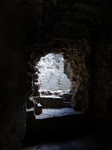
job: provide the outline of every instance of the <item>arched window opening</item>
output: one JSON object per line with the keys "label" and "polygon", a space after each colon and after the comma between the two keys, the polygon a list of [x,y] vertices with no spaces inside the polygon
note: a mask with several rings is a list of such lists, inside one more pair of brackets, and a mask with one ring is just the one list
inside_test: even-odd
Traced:
{"label": "arched window opening", "polygon": [[38,56],[34,57],[33,62],[30,63],[34,70],[35,71],[31,73],[32,80],[31,83],[31,94],[28,98],[26,111],[29,112],[33,111],[34,113],[35,119],[42,119],[52,117],[60,117],[62,116],[75,114],[75,112],[71,104],[72,93],[71,86],[72,85],[70,80],[69,73],[69,68],[65,60],[64,59],[62,54],[48,53],[45,57],[45,55],[39,58]]}
{"label": "arched window opening", "polygon": [[79,113],[80,109],[83,113],[86,108],[87,108],[88,104],[88,94],[87,87],[89,83],[88,81],[89,75],[88,70],[85,63],[85,53],[82,53],[76,49],[74,49],[74,53],[72,50],[68,53],[63,50],[63,49],[59,51],[56,49],[57,50],[53,50],[54,53],[50,53],[48,52],[53,52],[50,50],[43,50],[41,54],[37,51],[34,51],[30,57],[30,59],[28,62],[29,69],[28,70],[28,93],[26,111],[30,113],[31,111],[35,117],[35,119],[40,119],[52,117],[60,117],[65,115],[69,115]]}

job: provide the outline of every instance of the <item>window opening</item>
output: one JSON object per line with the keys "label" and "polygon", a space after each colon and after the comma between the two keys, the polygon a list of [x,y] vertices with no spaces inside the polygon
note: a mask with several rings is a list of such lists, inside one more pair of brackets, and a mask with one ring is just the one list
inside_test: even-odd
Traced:
{"label": "window opening", "polygon": [[38,69],[39,73],[38,83],[39,85],[39,89],[40,97],[51,97],[56,98],[63,97],[64,94],[69,94],[71,88],[71,84],[70,80],[67,75],[68,75],[67,69],[67,65],[64,60],[63,56],[60,54],[48,53],[45,57],[41,57],[40,61],[37,64]]}
{"label": "window opening", "polygon": [[[35,119],[41,119],[55,117],[59,117],[69,115],[74,115],[75,113],[74,109],[72,108],[71,101],[73,94],[71,90],[71,83],[69,75],[69,69],[67,64],[65,60],[64,59],[62,54],[58,54],[50,53],[45,56],[40,58],[39,62],[38,60],[37,62],[35,58],[34,62],[35,66],[32,66],[35,68],[36,72],[33,74],[32,87],[33,92],[29,98],[28,102],[27,103],[27,107],[26,111],[30,113],[31,112],[33,111],[34,113]],[[29,104],[30,108],[28,108],[28,104]],[[33,104],[33,108],[32,106]]]}

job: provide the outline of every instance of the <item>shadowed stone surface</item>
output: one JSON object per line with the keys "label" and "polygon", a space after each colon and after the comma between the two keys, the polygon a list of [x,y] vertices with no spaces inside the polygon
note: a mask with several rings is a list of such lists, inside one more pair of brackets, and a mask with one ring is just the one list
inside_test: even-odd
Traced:
{"label": "shadowed stone surface", "polygon": [[[79,84],[77,92],[72,102],[75,104],[75,110],[83,110],[88,117],[88,120],[94,122],[95,130],[95,139],[98,150],[111,150],[112,144],[112,77],[112,34],[111,30],[112,24],[112,1],[108,0],[63,0],[34,0],[36,1],[28,0],[1,0],[0,3],[0,150],[17,150],[21,149],[21,143],[25,135],[26,125],[25,103],[25,99],[32,95],[38,96],[38,89],[37,85],[33,84],[33,78],[35,81],[35,71],[36,73],[35,63],[42,57],[51,52],[62,53],[66,61],[70,68],[70,78],[73,93]],[[48,124],[43,125],[45,120],[41,120],[43,124],[39,122],[35,125],[35,120],[33,113],[28,113],[30,120],[29,129],[37,129],[37,125],[41,132],[49,129],[56,130],[58,126],[53,127],[55,122],[57,126],[58,117],[57,122],[54,118],[49,126]],[[74,119],[69,116],[66,122],[63,117],[60,124],[61,128],[66,125],[70,127],[70,120],[75,121]],[[78,121],[85,120],[79,115],[78,115],[75,123]],[[73,123],[72,133],[76,130],[76,124]],[[26,86],[26,77],[28,81]],[[37,140],[38,140],[40,135],[38,135]],[[87,120],[84,121],[88,124]],[[27,71],[27,78],[26,74]]]}
{"label": "shadowed stone surface", "polygon": [[82,136],[75,139],[58,142],[52,142],[51,144],[51,142],[44,144],[38,144],[36,147],[36,145],[31,147],[23,148],[21,149],[24,150],[96,150],[96,146],[94,138],[94,136],[90,134],[84,136]]}

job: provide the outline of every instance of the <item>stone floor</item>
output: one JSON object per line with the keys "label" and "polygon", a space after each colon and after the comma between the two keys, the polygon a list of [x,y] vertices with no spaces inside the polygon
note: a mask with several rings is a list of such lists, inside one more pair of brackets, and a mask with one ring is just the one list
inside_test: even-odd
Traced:
{"label": "stone floor", "polygon": [[72,115],[81,113],[82,112],[77,112],[75,111],[71,108],[67,108],[55,109],[45,108],[47,109],[42,109],[42,114],[38,115],[36,115],[36,119],[42,119],[54,117],[58,117],[68,115]]}
{"label": "stone floor", "polygon": [[[49,141],[46,143],[44,140],[43,143],[32,146],[30,146],[22,148],[22,150],[96,150],[95,140],[94,139],[94,135],[92,134],[87,134],[85,135],[76,137],[73,139],[67,139],[63,141],[63,140],[61,141],[57,139],[56,142],[54,141],[51,142]],[[45,140],[44,137],[43,139]],[[58,138],[60,138],[59,136]]]}
{"label": "stone floor", "polygon": [[[59,117],[69,115],[74,115],[81,114],[81,112],[77,111],[75,111],[71,108],[43,108],[42,111],[43,112],[39,115],[35,115],[35,119],[43,119],[55,117]],[[33,106],[32,108],[28,109],[27,108],[27,112],[34,111],[34,110]]]}
{"label": "stone floor", "polygon": [[[43,109],[42,114],[37,116],[39,117],[35,119],[35,118],[30,117],[32,118],[27,117],[27,130],[25,138],[23,142],[23,146],[22,150],[96,150],[95,140],[94,135],[94,126],[92,122],[90,117],[86,116],[82,113],[72,110],[74,109],[68,108],[56,109],[52,109],[48,108],[50,109]],[[31,111],[33,116],[33,110],[29,110],[29,116]]]}

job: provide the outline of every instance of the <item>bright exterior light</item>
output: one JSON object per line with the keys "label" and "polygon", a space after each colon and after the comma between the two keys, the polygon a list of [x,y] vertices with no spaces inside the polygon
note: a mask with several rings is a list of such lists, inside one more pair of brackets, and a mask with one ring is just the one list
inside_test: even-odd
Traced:
{"label": "bright exterior light", "polygon": [[64,62],[65,64],[63,56],[60,54],[49,53],[49,54],[44,57],[41,57],[41,58],[37,65],[38,67],[39,73],[40,71],[39,75],[38,82],[40,86],[40,91],[45,90],[56,91],[60,90],[62,91],[66,90],[70,90],[71,84],[71,83],[67,76],[64,72]]}

